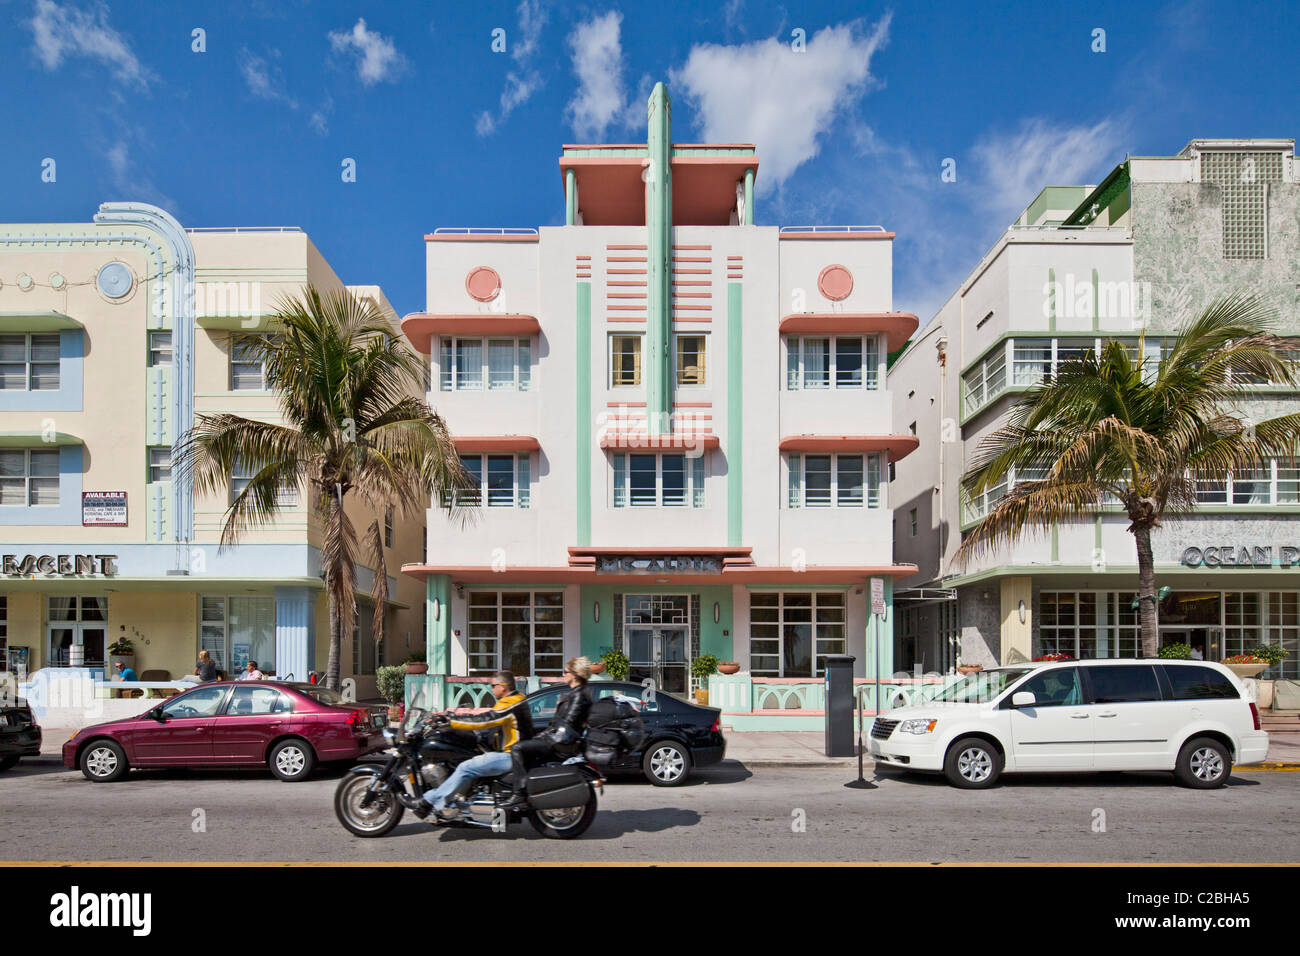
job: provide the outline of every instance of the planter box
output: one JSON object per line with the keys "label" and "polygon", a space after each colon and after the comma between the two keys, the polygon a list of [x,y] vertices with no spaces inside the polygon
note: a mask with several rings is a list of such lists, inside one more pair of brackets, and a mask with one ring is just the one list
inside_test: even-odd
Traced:
{"label": "planter box", "polygon": [[1253,678],[1268,668],[1267,662],[1261,662],[1257,663],[1229,663],[1225,665],[1235,674],[1243,680]]}

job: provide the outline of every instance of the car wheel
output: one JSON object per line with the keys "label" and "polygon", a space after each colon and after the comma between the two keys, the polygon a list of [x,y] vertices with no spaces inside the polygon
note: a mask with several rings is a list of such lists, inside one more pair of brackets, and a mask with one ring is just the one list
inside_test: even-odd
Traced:
{"label": "car wheel", "polygon": [[1210,789],[1223,786],[1230,776],[1232,763],[1229,750],[1220,742],[1211,738],[1196,738],[1185,744],[1179,754],[1174,772],[1176,780],[1184,786],[1199,789]]}
{"label": "car wheel", "polygon": [[945,758],[944,773],[949,783],[956,787],[966,789],[983,789],[992,786],[1000,776],[1003,760],[996,747],[986,740],[976,737],[969,737],[958,740],[950,747]]}
{"label": "car wheel", "polygon": [[683,745],[671,740],[661,740],[653,743],[647,748],[642,760],[642,770],[653,785],[666,787],[681,785],[688,778],[691,766],[691,758],[689,752]]}
{"label": "car wheel", "polygon": [[124,750],[119,744],[111,740],[99,740],[91,743],[83,749],[80,760],[80,767],[85,777],[94,782],[111,782],[122,778],[128,771],[128,764]]}
{"label": "car wheel", "polygon": [[18,755],[7,755],[0,758],[0,772],[7,771],[19,762],[20,756]]}
{"label": "car wheel", "polygon": [[269,766],[276,777],[285,782],[297,782],[306,778],[311,774],[316,762],[316,757],[312,748],[306,741],[296,738],[292,738],[280,742],[271,750],[268,760]]}

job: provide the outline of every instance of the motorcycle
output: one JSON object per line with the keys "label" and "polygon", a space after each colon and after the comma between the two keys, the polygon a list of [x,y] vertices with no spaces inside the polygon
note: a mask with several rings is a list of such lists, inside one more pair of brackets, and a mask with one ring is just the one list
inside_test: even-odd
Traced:
{"label": "motorcycle", "polygon": [[[452,729],[446,716],[415,708],[408,711],[398,731],[385,730],[387,760],[383,765],[363,764],[352,768],[338,786],[333,804],[340,823],[357,837],[378,837],[387,834],[398,824],[407,809],[420,810],[423,793],[442,784],[460,763],[487,750],[474,734]],[[573,839],[586,831],[595,818],[598,792],[603,792],[604,779],[598,770],[578,756],[561,763],[549,763],[527,772],[524,803],[506,807],[514,792],[500,777],[483,777],[472,780],[464,793],[454,795],[447,805],[456,814],[451,820],[435,813],[426,818],[434,826],[486,828],[503,832],[508,825],[526,819],[544,838]]]}

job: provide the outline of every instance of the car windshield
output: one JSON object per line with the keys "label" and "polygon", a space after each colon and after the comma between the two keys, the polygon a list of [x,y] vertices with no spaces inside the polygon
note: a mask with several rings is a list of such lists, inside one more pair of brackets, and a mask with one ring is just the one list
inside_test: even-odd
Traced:
{"label": "car windshield", "polygon": [[980,703],[989,701],[1001,694],[1007,687],[1030,672],[1031,668],[999,668],[972,673],[930,699],[936,702],[959,703]]}
{"label": "car windshield", "polygon": [[329,706],[340,706],[348,703],[340,693],[324,686],[317,685],[304,688],[295,688],[305,695],[322,704]]}

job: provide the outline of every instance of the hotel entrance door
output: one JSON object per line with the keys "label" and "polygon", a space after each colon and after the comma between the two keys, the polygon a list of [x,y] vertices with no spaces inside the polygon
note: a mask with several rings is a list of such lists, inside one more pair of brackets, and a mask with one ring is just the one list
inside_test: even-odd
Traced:
{"label": "hotel entrance door", "polygon": [[674,625],[647,626],[629,626],[626,631],[629,663],[629,680],[640,683],[649,677],[657,689],[684,696],[688,693],[687,627]]}

